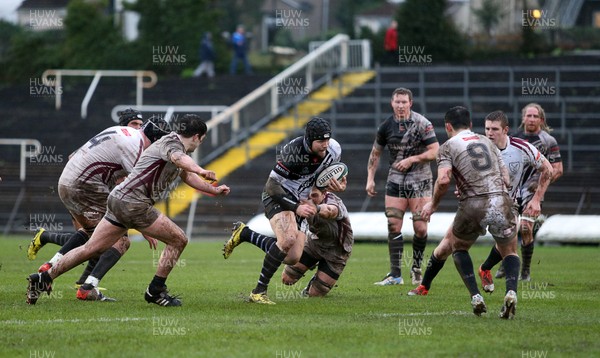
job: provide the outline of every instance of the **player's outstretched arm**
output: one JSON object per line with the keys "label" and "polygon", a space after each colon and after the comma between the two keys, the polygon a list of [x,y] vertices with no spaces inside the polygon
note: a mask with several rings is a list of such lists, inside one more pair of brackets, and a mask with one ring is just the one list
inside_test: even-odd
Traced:
{"label": "player's outstretched arm", "polygon": [[183,171],[180,176],[183,181],[190,186],[195,189],[210,195],[228,195],[230,192],[230,188],[225,185],[214,186],[209,183],[198,175],[196,173]]}
{"label": "player's outstretched arm", "polygon": [[217,181],[216,174],[212,171],[206,170],[198,165],[190,156],[182,152],[175,152],[171,154],[171,160],[177,167],[182,169],[188,172],[195,173],[203,178],[212,181]]}

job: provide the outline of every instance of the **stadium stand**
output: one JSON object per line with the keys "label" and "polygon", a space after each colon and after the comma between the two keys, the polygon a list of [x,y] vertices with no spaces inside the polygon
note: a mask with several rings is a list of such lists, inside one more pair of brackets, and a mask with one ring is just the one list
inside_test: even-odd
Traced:
{"label": "stadium stand", "polygon": [[[377,68],[378,75],[346,97],[336,100],[321,116],[331,119],[335,138],[341,142],[344,150],[343,159],[349,166],[349,186],[343,197],[350,211],[383,211],[383,198],[368,200],[364,192],[367,159],[377,125],[389,112],[389,93],[396,87],[403,86],[411,88],[415,94],[414,110],[428,116],[438,128],[438,137],[443,141],[447,138],[440,125],[444,111],[452,105],[465,104],[472,108],[475,120],[496,109],[505,110],[516,125],[519,121],[519,110],[527,102],[536,101],[546,108],[547,116],[561,147],[565,168],[565,175],[549,189],[544,206],[545,214],[600,214],[599,191],[595,185],[595,175],[600,159],[597,155],[600,147],[596,139],[600,131],[600,103],[596,100],[600,86],[599,60],[595,57],[576,56],[532,61],[503,61],[501,67],[491,62],[482,66],[395,68]],[[134,103],[133,79],[107,79],[101,83],[90,104],[90,116],[84,120],[79,117],[79,105],[88,85],[77,81],[65,84],[63,109],[54,111],[52,99],[21,95],[29,90],[24,86],[0,89],[0,95],[7,99],[0,104],[6,116],[0,127],[4,138],[23,137],[40,139],[47,152],[54,150],[54,155],[63,155],[62,160],[91,135],[110,125],[110,109],[119,103]],[[25,232],[31,224],[30,216],[43,213],[56,215],[53,220],[70,226],[69,219],[54,189],[62,168],[61,162],[44,165],[27,162],[27,182],[19,183],[18,147],[2,147],[2,177],[0,201],[0,228],[6,231]],[[232,188],[231,196],[221,198],[201,197],[195,212],[193,224],[194,237],[228,235],[231,223],[238,220],[247,220],[262,212],[260,193],[276,156],[273,148],[243,164],[221,181]],[[144,93],[145,104],[231,104],[267,81],[270,77],[257,75],[243,78],[223,76],[210,87],[193,79],[159,79],[156,87]],[[545,79],[547,89],[553,87],[557,94],[541,96],[526,96],[522,87],[524,78]],[[448,197],[442,204],[442,211],[453,212],[456,206],[455,199]],[[381,164],[377,175],[381,193],[387,168]],[[187,209],[174,218],[186,228],[188,213]],[[36,125],[24,129],[22,123],[34,117]],[[25,188],[20,206],[14,207],[21,188]],[[5,225],[11,216],[16,217],[11,228]],[[290,138],[301,133],[297,131],[286,136]]]}

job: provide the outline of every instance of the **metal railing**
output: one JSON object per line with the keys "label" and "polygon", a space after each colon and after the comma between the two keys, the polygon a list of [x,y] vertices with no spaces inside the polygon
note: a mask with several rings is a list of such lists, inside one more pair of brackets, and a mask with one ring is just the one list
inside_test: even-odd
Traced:
{"label": "metal railing", "polygon": [[[10,138],[0,139],[0,145],[20,146],[20,163],[19,168],[20,190],[11,212],[3,233],[5,236],[9,233],[17,214],[25,193],[26,165],[26,159],[29,158],[35,157],[41,153],[42,149],[42,145],[38,140],[34,139]],[[33,147],[33,150],[30,148]]]}
{"label": "metal railing", "polygon": [[[348,65],[347,63],[349,69],[359,69],[366,70],[371,69],[372,58],[371,47],[371,41],[364,39],[357,39],[355,40],[349,40],[348,43]],[[309,52],[313,52],[322,45],[326,43],[325,41],[311,41],[309,44]]]}
{"label": "metal railing", "polygon": [[[42,75],[42,80],[45,86],[53,86],[55,89],[55,107],[58,111],[62,105],[62,76],[92,76],[93,79],[83,100],[81,106],[81,116],[84,120],[87,116],[87,108],[101,77],[136,77],[136,105],[140,107],[143,103],[143,88],[152,88],[157,82],[157,78],[156,73],[152,71],[132,70],[82,70],[60,69],[47,69]],[[53,82],[48,76],[56,76]],[[149,78],[148,82],[144,81],[145,78]]]}
{"label": "metal railing", "polygon": [[[352,69],[348,63],[348,45],[349,37],[344,34],[338,34],[255,90],[238,101],[222,112],[212,118],[207,124],[210,130],[222,126],[220,133],[229,135],[222,136],[218,144],[209,149],[213,152],[203,158],[204,162],[210,161],[261,128],[271,120],[307,96],[311,91],[332,80],[333,77],[339,73]],[[224,124],[230,124],[225,128]]]}
{"label": "metal railing", "polygon": [[[19,177],[20,181],[24,182],[26,178],[26,159],[28,158],[35,157],[41,153],[42,148],[42,144],[36,139],[9,138],[8,139],[0,138],[0,145],[20,146],[20,154]],[[30,149],[33,145],[33,150]]]}

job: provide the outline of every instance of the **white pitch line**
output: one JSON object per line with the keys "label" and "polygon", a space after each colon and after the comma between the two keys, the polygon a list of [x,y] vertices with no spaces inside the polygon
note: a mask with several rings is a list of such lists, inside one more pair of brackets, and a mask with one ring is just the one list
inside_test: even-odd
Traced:
{"label": "white pitch line", "polygon": [[142,321],[146,321],[150,319],[146,317],[125,317],[117,318],[99,317],[101,318],[83,319],[64,319],[42,320],[29,321],[23,320],[10,320],[0,321],[0,325],[7,324],[17,325],[38,324],[45,324],[76,323],[99,322],[123,322]]}
{"label": "white pitch line", "polygon": [[457,316],[472,315],[473,313],[462,311],[449,311],[445,312],[433,312],[411,313],[376,313],[370,314],[379,317],[389,318],[390,317],[400,317],[423,316],[441,316],[452,315]]}

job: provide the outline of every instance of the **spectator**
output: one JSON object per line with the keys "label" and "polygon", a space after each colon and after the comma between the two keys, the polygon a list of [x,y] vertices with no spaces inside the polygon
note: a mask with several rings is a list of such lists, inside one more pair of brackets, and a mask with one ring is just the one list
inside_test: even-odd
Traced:
{"label": "spectator", "polygon": [[245,73],[250,75],[252,72],[247,56],[248,45],[247,42],[247,38],[245,34],[245,30],[243,25],[238,25],[235,33],[232,35],[231,40],[233,51],[233,55],[230,68],[230,74],[236,74],[237,70],[238,59],[242,61],[244,65]]}
{"label": "spectator", "polygon": [[200,77],[206,71],[208,78],[213,78],[215,74],[214,68],[215,52],[214,47],[212,41],[212,34],[206,31],[201,42],[199,55],[200,55],[201,62],[194,72],[194,77]]}
{"label": "spectator", "polygon": [[384,63],[391,64],[398,64],[398,34],[397,29],[398,23],[393,19],[385,34],[384,43],[384,48],[386,52],[386,58],[384,59]]}

